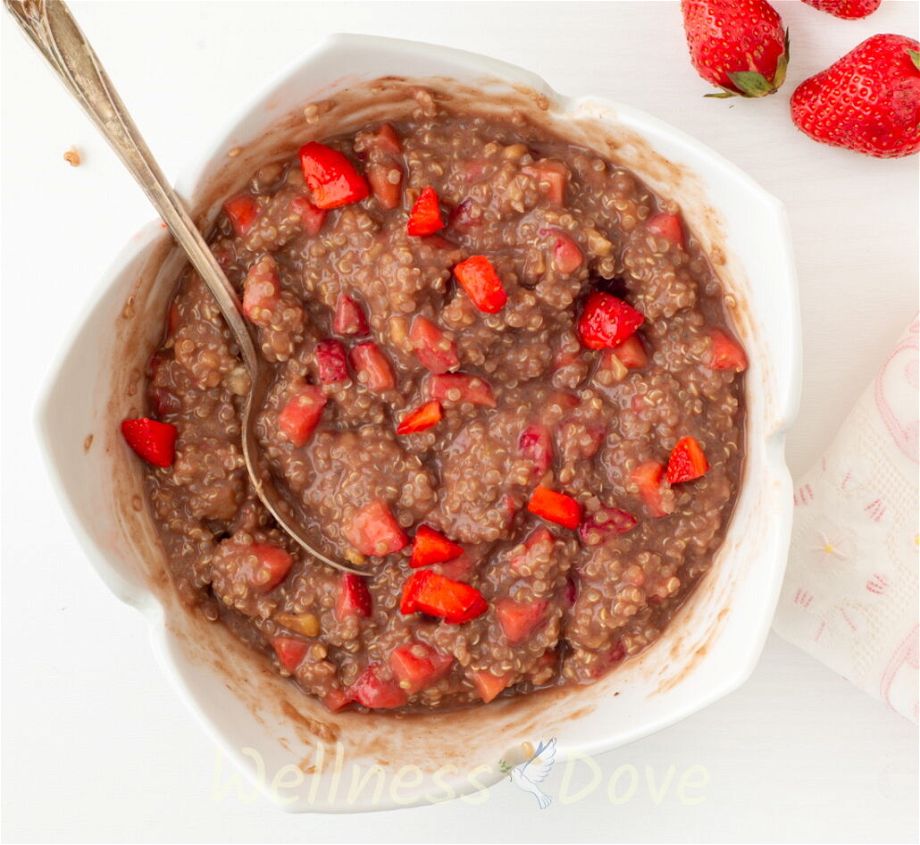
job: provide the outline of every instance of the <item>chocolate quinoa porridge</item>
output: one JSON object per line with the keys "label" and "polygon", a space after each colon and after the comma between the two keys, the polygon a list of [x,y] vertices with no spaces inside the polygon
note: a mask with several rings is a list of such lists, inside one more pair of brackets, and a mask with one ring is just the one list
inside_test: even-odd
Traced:
{"label": "chocolate quinoa porridge", "polygon": [[534,127],[435,108],[424,97],[411,119],[304,146],[292,159],[266,164],[252,178],[245,193],[228,200],[209,243],[241,296],[242,308],[276,377],[256,430],[270,468],[311,529],[324,535],[340,557],[367,572],[366,579],[311,562],[274,523],[249,486],[240,446],[240,410],[249,380],[228,330],[200,278],[187,270],[169,312],[165,338],[150,363],[147,417],[122,423],[126,439],[150,464],[146,487],[177,589],[188,604],[226,626],[329,708],[426,709],[464,706],[556,684],[590,683],[655,640],[711,563],[725,532],[742,471],[745,355],[729,329],[720,284],[675,205],[655,195],[627,170]]}

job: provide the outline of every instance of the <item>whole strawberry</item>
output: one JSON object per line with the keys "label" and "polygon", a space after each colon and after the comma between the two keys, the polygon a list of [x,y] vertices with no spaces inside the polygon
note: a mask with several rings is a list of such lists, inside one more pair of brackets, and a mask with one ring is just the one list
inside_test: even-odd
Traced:
{"label": "whole strawberry", "polygon": [[807,4],[818,10],[826,12],[843,19],[856,19],[865,17],[878,9],[882,0],[802,0]]}
{"label": "whole strawberry", "polygon": [[794,92],[791,101],[792,119],[796,126],[815,140],[877,157],[898,157],[920,152],[920,44],[911,38],[890,34],[880,34],[869,38],[825,70],[801,83]]}
{"label": "whole strawberry", "polygon": [[681,8],[692,63],[702,78],[722,88],[724,92],[707,96],[725,97],[737,94],[750,97],[761,97],[775,92],[784,82],[788,60],[788,34],[784,31],[780,15],[764,0],[681,0]]}

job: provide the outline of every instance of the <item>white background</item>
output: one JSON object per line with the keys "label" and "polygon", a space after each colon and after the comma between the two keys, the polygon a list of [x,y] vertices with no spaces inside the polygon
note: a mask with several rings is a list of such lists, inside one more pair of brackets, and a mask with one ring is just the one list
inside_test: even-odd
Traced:
{"label": "white background", "polygon": [[[214,783],[230,778],[216,751],[172,693],[154,664],[141,618],[113,598],[90,570],[51,497],[33,435],[34,402],[53,353],[117,249],[152,214],[141,194],[4,13],[2,45],[3,642],[3,823],[7,840],[376,841],[797,841],[905,841],[917,839],[917,729],[783,641],[773,637],[752,680],[736,694],[665,732],[598,758],[607,778],[621,765],[636,765],[643,782],[633,801],[614,807],[602,787],[579,803],[562,803],[560,766],[546,784],[557,801],[545,812],[505,781],[481,807],[461,803],[361,817],[287,816],[253,795],[248,801]],[[327,32],[353,31],[420,39],[483,52],[533,69],[563,93],[595,92],[650,111],[693,134],[745,169],[786,203],[792,218],[803,308],[805,377],[802,411],[788,444],[792,472],[801,473],[819,454],[917,306],[918,158],[883,162],[817,145],[795,131],[787,117],[792,87],[878,30],[917,35],[918,4],[885,0],[879,12],[863,22],[841,22],[797,2],[777,4],[792,33],[792,66],[783,92],[762,102],[703,100],[707,87],[689,67],[676,3],[465,4],[74,3],[74,10],[168,174],[174,174],[221,116]],[[703,765],[710,776],[701,804],[685,807],[675,796],[676,779],[691,765]],[[657,804],[646,785],[647,771],[659,789],[673,766],[674,782]],[[72,144],[82,149],[85,166],[71,170],[61,155]],[[586,783],[586,772],[577,770],[572,787]]]}

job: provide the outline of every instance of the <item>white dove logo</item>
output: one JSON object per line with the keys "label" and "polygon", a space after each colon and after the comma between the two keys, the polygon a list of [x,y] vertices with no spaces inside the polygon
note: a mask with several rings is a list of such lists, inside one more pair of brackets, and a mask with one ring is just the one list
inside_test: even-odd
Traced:
{"label": "white dove logo", "polygon": [[502,771],[508,773],[512,782],[522,790],[531,794],[536,798],[540,809],[546,809],[551,803],[551,797],[544,793],[538,785],[544,781],[553,768],[556,749],[556,739],[552,738],[549,742],[545,743],[541,740],[536,750],[528,760],[513,767],[508,766],[504,761],[499,761]]}

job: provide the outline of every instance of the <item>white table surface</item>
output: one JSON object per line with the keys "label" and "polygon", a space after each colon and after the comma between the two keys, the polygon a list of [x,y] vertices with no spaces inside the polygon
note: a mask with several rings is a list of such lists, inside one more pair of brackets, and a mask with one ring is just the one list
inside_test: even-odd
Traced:
{"label": "white table surface", "polygon": [[[739,841],[909,841],[918,838],[917,729],[789,645],[772,636],[756,674],[742,690],[673,728],[598,758],[606,780],[620,765],[636,766],[642,783],[632,801],[615,807],[602,787],[579,802],[562,803],[560,765],[546,784],[557,801],[545,812],[505,781],[479,807],[461,803],[369,816],[288,816],[258,797],[237,795],[226,764],[172,692],[154,663],[141,617],[115,600],[90,569],[53,501],[32,433],[34,400],[56,346],[118,247],[152,215],[144,198],[60,86],[3,14],[2,50],[3,638],[3,826],[6,841],[271,841]],[[841,22],[796,2],[777,4],[792,30],[792,68],[784,92],[765,101],[713,101],[687,61],[676,3],[488,4],[74,3],[74,9],[168,175],[177,173],[189,152],[241,93],[245,96],[327,32],[356,31],[424,40],[477,50],[531,68],[563,92],[595,92],[649,110],[708,143],[786,201],[792,218],[803,308],[805,372],[802,412],[788,443],[791,467],[800,473],[817,457],[917,306],[918,160],[875,161],[815,144],[793,129],[786,101],[794,85],[876,31],[918,32],[918,3],[889,0],[867,21]],[[696,764],[710,777],[699,804],[681,804],[673,787],[656,797],[646,778],[657,787]],[[84,165],[72,170],[61,158],[71,144],[83,151]],[[577,769],[569,791],[586,782],[586,771]]]}

